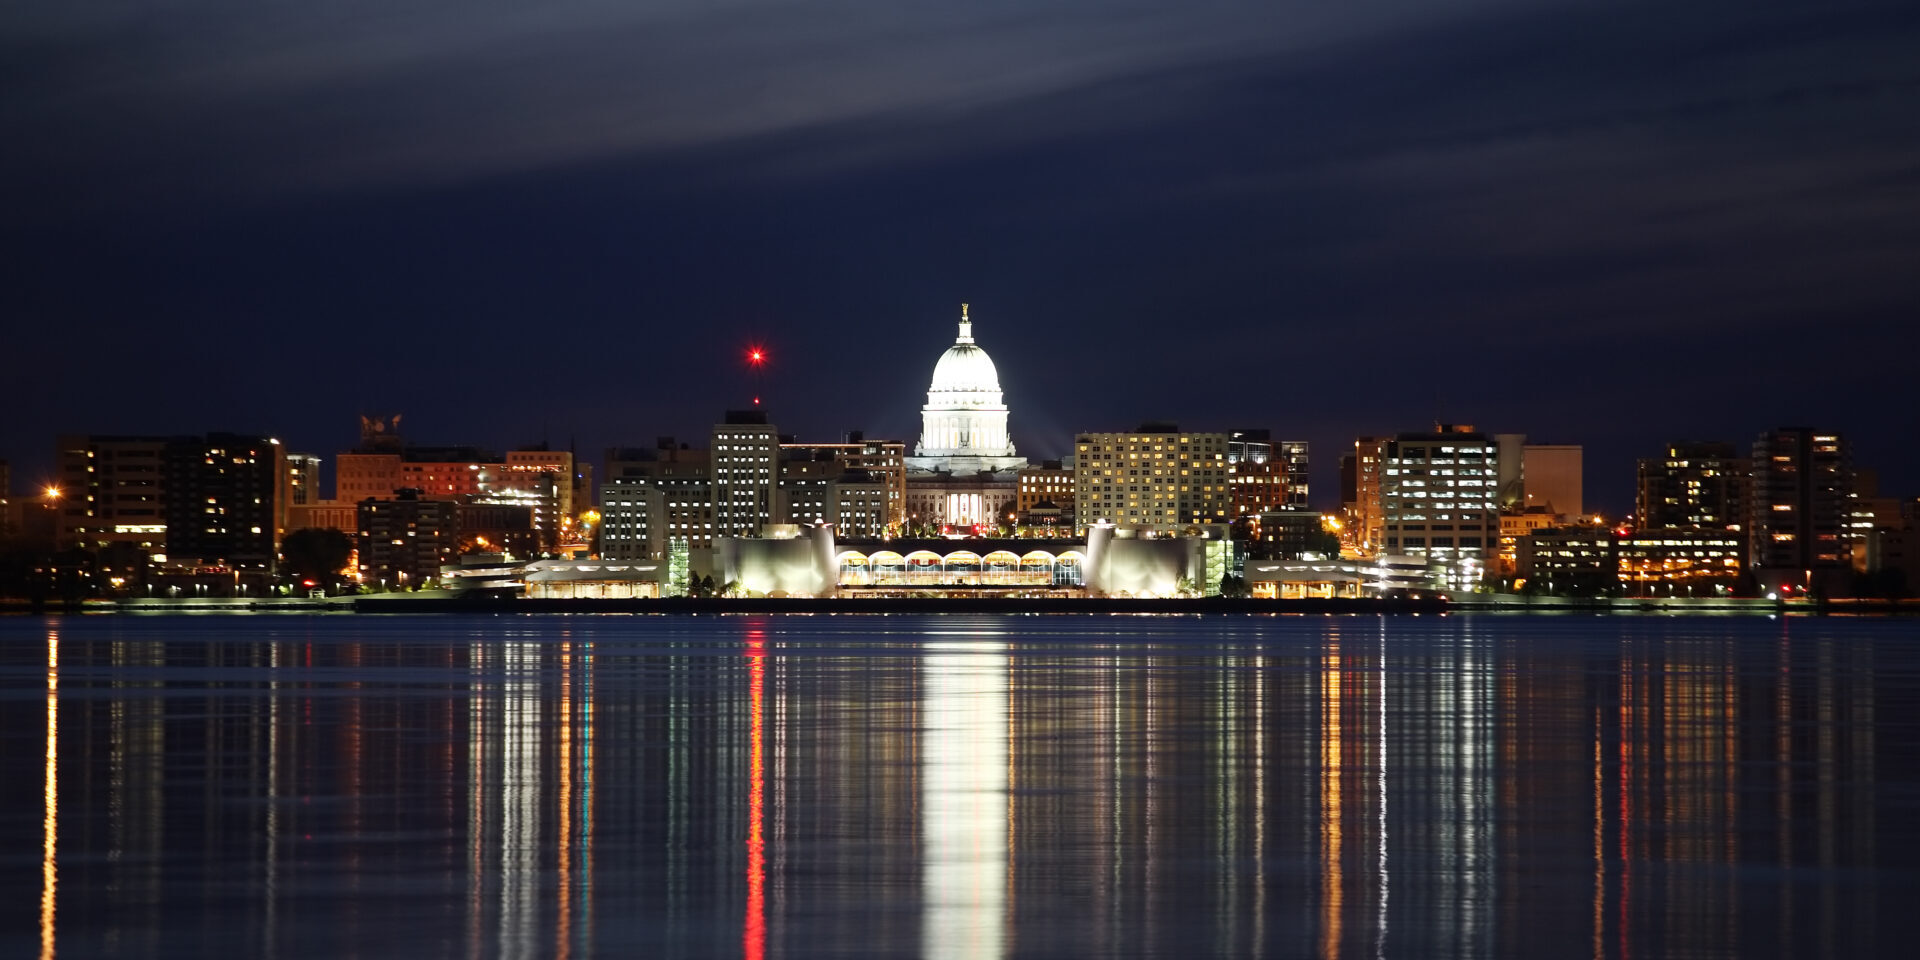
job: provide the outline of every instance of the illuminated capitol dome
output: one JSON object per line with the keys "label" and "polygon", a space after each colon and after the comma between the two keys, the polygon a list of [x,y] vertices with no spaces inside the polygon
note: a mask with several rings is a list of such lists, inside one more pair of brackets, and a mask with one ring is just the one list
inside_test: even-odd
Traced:
{"label": "illuminated capitol dome", "polygon": [[937,361],[922,413],[923,429],[913,457],[908,458],[909,467],[918,471],[939,471],[962,475],[985,471],[1018,470],[1027,464],[1017,454],[1007,432],[1008,414],[992,358],[974,340],[971,323],[964,303],[955,341]]}

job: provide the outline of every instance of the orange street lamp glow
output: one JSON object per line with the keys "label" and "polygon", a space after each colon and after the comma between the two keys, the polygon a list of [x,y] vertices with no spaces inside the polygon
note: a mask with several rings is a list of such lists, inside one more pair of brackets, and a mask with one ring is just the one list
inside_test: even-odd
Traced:
{"label": "orange street lamp glow", "polygon": [[58,486],[54,485],[48,485],[45,489],[45,495],[49,500],[58,499],[62,496],[62,492]]}

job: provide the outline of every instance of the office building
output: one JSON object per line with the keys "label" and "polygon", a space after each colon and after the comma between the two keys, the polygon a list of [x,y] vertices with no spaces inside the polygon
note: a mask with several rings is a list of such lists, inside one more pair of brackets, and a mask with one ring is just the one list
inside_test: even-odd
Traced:
{"label": "office building", "polygon": [[1100,520],[1109,520],[1123,529],[1173,531],[1192,525],[1225,524],[1231,519],[1232,501],[1226,433],[1181,432],[1175,424],[1149,423],[1134,431],[1123,433],[1082,433],[1075,441],[1076,526],[1083,529]]}
{"label": "office building", "polygon": [[723,423],[713,426],[710,447],[712,481],[713,536],[749,536],[757,534],[764,525],[773,522],[780,437],[764,410],[728,410]]}
{"label": "office building", "polygon": [[852,431],[839,443],[820,442],[816,443],[782,442],[780,448],[782,458],[817,459],[823,454],[829,454],[843,471],[865,471],[870,478],[882,481],[887,491],[888,508],[886,522],[897,528],[906,521],[906,448],[903,442],[866,440],[860,431]]}
{"label": "office building", "polygon": [[1494,439],[1467,426],[1438,425],[1433,433],[1401,433],[1385,445],[1381,483],[1385,552],[1425,557],[1443,572],[1444,585],[1454,589],[1467,589],[1483,581],[1499,533],[1497,501],[1499,476],[1499,447]]}

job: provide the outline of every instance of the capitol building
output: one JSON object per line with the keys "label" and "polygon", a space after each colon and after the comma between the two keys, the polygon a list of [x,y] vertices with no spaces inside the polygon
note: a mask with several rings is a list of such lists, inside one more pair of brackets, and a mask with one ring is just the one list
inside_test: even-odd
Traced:
{"label": "capitol building", "polygon": [[907,460],[909,470],[918,473],[946,473],[958,476],[1016,471],[1028,465],[1025,459],[1017,455],[1007,429],[1008,413],[993,360],[974,338],[967,307],[964,303],[955,341],[937,361],[922,413],[922,431],[913,456]]}
{"label": "capitol building", "polygon": [[1017,497],[1017,475],[1028,463],[1018,455],[1008,433],[1008,411],[992,358],[975,340],[967,306],[963,303],[956,338],[937,361],[921,414],[922,431],[913,456],[907,457],[907,512],[912,525],[934,524],[953,527],[994,526],[1007,521]]}

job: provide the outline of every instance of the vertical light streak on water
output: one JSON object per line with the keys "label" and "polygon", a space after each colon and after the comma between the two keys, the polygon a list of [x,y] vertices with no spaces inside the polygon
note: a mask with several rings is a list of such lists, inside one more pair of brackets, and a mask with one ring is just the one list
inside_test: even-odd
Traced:
{"label": "vertical light streak on water", "polygon": [[1118,657],[1109,657],[1105,659],[1107,708],[1106,712],[1107,770],[1105,781],[1107,797],[1107,835],[1103,847],[1109,858],[1108,877],[1103,889],[1106,899],[1105,946],[1116,952],[1121,942],[1120,925],[1125,904],[1123,899],[1127,844],[1123,842],[1123,809],[1126,780],[1123,776],[1123,761],[1121,728],[1123,695]]}
{"label": "vertical light streak on water", "polygon": [[1592,834],[1594,867],[1591,945],[1594,960],[1605,960],[1604,940],[1606,879],[1604,840],[1605,828],[1604,787],[1604,764],[1602,710],[1597,706],[1594,711],[1592,754],[1593,814]]}
{"label": "vertical light streak on water", "polygon": [[1443,907],[1436,920],[1446,953],[1462,956],[1483,956],[1491,953],[1494,872],[1497,862],[1492,822],[1494,747],[1495,674],[1482,641],[1473,635],[1471,620],[1465,619],[1435,665],[1431,695],[1424,704],[1433,714],[1432,754],[1435,759],[1435,821],[1433,849],[1439,869],[1434,891]]}
{"label": "vertical light streak on water", "polygon": [[579,818],[580,848],[580,911],[581,917],[580,942],[590,947],[594,942],[594,899],[595,777],[596,771],[594,697],[594,663],[593,644],[590,639],[583,646],[581,661],[582,678],[580,711],[580,814]]}
{"label": "vertical light streak on water", "polygon": [[55,956],[57,895],[57,863],[59,800],[58,770],[59,668],[59,636],[57,630],[50,630],[47,639],[47,665],[45,707],[46,717],[44,785],[42,891],[40,905],[40,960],[51,960]]}
{"label": "vertical light streak on water", "polygon": [[1631,960],[1631,924],[1633,864],[1633,805],[1635,744],[1644,734],[1635,727],[1637,687],[1634,661],[1630,652],[1622,655],[1620,671],[1618,774],[1616,781],[1618,817],[1617,841],[1621,866],[1617,904],[1620,960]]}
{"label": "vertical light streak on water", "polygon": [[281,644],[271,641],[268,645],[270,677],[268,684],[267,789],[266,831],[264,877],[264,906],[262,955],[270,955],[277,951],[277,937],[280,824],[280,779],[279,775],[281,702],[280,661]]}
{"label": "vertical light streak on water", "polygon": [[555,941],[552,955],[558,960],[569,960],[572,945],[573,843],[573,792],[572,667],[571,642],[562,641],[559,653],[560,696],[557,711],[558,797],[556,911]]}
{"label": "vertical light streak on water", "polygon": [[488,685],[485,680],[489,648],[476,642],[470,646],[467,746],[468,750],[468,860],[467,869],[468,899],[467,956],[482,957],[488,952],[484,945],[485,916],[484,893],[488,875],[485,840],[491,833],[487,814],[490,791],[488,774],[489,762],[487,745],[492,742],[493,731],[489,730]]}
{"label": "vertical light streak on water", "polygon": [[539,643],[510,641],[505,645],[502,690],[502,737],[499,955],[510,960],[538,955],[535,941],[540,909],[541,725]]}
{"label": "vertical light streak on water", "polygon": [[1330,641],[1322,665],[1320,701],[1322,715],[1321,730],[1320,811],[1322,907],[1320,955],[1331,960],[1341,954],[1344,878],[1343,874],[1342,719],[1342,678],[1340,648],[1337,641]]}
{"label": "vertical light streak on water", "polygon": [[749,777],[746,852],[746,904],[742,930],[743,957],[747,960],[764,960],[766,942],[765,882],[766,878],[765,840],[765,679],[766,664],[764,632],[758,628],[748,630],[747,653],[749,700]]}
{"label": "vertical light streak on water", "polygon": [[923,660],[925,719],[923,833],[926,845],[923,886],[922,956],[932,958],[998,958],[1004,950],[1008,731],[1007,660],[1004,642],[934,643]]}
{"label": "vertical light streak on water", "polygon": [[1254,663],[1254,832],[1253,843],[1254,883],[1253,926],[1249,955],[1257,957],[1266,955],[1265,915],[1267,910],[1266,895],[1266,880],[1268,872],[1266,861],[1266,845],[1268,744],[1266,736],[1267,718],[1267,659],[1263,654],[1256,657]]}
{"label": "vertical light streak on water", "polygon": [[1376,914],[1375,958],[1384,958],[1388,925],[1389,885],[1387,806],[1388,791],[1387,716],[1386,626],[1386,619],[1381,618],[1380,652],[1377,662],[1377,757],[1378,769],[1377,856],[1378,892]]}

